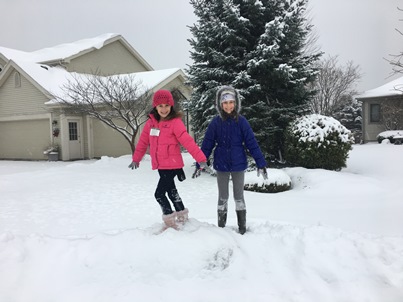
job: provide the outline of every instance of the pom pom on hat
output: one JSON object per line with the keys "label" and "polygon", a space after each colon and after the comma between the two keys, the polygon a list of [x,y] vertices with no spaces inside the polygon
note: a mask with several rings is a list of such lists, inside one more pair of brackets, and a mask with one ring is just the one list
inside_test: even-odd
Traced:
{"label": "pom pom on hat", "polygon": [[172,95],[170,91],[168,90],[159,90],[155,92],[153,96],[153,104],[152,102],[153,107],[156,107],[161,104],[166,104],[172,106],[174,106],[174,100]]}

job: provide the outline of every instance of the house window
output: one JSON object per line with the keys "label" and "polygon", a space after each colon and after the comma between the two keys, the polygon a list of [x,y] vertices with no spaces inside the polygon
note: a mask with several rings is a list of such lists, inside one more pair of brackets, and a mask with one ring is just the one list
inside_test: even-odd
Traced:
{"label": "house window", "polygon": [[69,122],[69,139],[70,141],[74,141],[78,140],[78,131],[77,122]]}
{"label": "house window", "polygon": [[17,88],[21,87],[21,77],[19,73],[17,72],[15,72],[14,76],[15,84],[15,88]]}
{"label": "house window", "polygon": [[370,104],[370,122],[380,122],[381,115],[380,114],[380,104]]}

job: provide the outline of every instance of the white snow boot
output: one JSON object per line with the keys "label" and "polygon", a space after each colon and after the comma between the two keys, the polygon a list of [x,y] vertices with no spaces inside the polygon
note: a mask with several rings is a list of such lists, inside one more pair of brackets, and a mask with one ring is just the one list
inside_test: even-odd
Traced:
{"label": "white snow boot", "polygon": [[184,210],[176,212],[176,216],[177,220],[178,223],[183,224],[188,221],[188,215],[189,211],[186,207]]}
{"label": "white snow boot", "polygon": [[167,215],[162,215],[162,218],[166,226],[166,228],[170,228],[178,229],[178,227],[176,223],[177,213],[175,212],[172,213]]}

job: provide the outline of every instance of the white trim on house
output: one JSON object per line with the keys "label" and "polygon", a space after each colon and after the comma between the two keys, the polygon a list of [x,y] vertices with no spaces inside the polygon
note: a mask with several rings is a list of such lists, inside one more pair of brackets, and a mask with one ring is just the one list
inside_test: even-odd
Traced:
{"label": "white trim on house", "polygon": [[52,114],[50,113],[44,113],[46,114],[42,114],[24,115],[16,115],[8,117],[0,117],[0,122],[13,121],[21,121],[30,120],[47,119],[51,120],[52,116]]}

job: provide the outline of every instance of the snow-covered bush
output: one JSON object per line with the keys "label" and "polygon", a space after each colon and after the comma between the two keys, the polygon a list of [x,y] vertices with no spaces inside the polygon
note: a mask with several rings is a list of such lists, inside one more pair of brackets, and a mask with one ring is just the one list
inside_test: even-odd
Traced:
{"label": "snow-covered bush", "polygon": [[259,178],[256,171],[245,172],[245,179],[244,190],[257,192],[268,193],[276,193],[285,191],[291,189],[291,180],[289,176],[283,171],[279,169],[267,169],[269,179],[265,180],[260,176]]}
{"label": "snow-covered bush", "polygon": [[307,168],[321,168],[329,170],[339,170],[346,166],[346,161],[348,156],[348,152],[352,149],[351,145],[355,142],[350,131],[334,118],[317,114],[313,114],[298,118],[287,127],[286,135],[285,158],[291,164]]}
{"label": "snow-covered bush", "polygon": [[400,140],[396,140],[395,137],[401,139],[402,136],[403,138],[403,130],[394,130],[396,131],[388,130],[390,131],[385,131],[380,133],[377,135],[377,139],[378,143],[382,143],[385,139],[387,139],[393,144],[401,144],[401,142]]}

